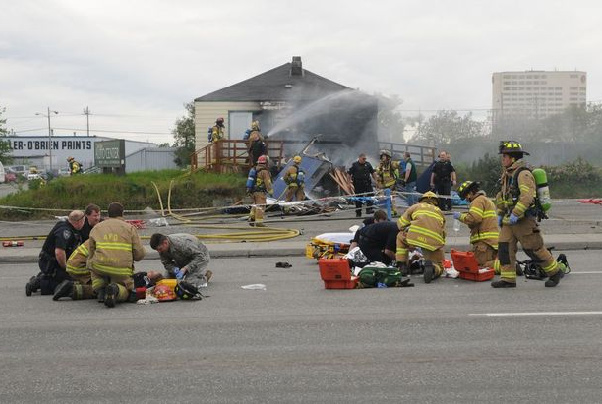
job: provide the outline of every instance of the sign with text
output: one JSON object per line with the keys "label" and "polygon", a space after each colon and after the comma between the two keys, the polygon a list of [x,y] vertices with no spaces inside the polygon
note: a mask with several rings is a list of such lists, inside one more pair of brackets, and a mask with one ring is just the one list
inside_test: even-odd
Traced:
{"label": "sign with text", "polygon": [[112,141],[94,142],[94,164],[98,167],[106,167],[119,168],[125,166],[125,140],[110,140]]}

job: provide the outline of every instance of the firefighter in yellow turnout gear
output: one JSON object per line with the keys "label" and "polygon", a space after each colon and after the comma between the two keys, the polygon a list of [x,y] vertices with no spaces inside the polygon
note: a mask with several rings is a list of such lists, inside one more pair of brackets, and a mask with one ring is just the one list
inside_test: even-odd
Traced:
{"label": "firefighter in yellow turnout gear", "polygon": [[438,206],[438,196],[430,191],[422,195],[418,202],[407,209],[397,222],[399,230],[396,243],[396,257],[397,265],[403,274],[408,272],[408,252],[417,247],[421,247],[425,260],[424,277],[425,283],[429,283],[434,279],[439,277],[444,271],[443,267],[444,255],[443,249],[446,237],[445,226],[445,218]]}
{"label": "firefighter in yellow turnout gear", "polygon": [[53,300],[57,301],[63,297],[69,297],[73,300],[80,300],[96,298],[96,294],[92,287],[91,274],[87,267],[87,259],[89,255],[89,240],[87,240],[82,244],[72,253],[67,262],[66,269],[72,280],[66,280],[57,286],[54,292]]}
{"label": "firefighter in yellow turnout gear", "polygon": [[454,218],[467,225],[471,231],[470,240],[474,256],[480,267],[494,268],[494,262],[497,256],[499,231],[497,223],[497,216],[495,204],[487,197],[485,191],[479,190],[479,182],[464,181],[458,189],[458,195],[462,200],[466,200],[470,202],[469,209],[467,213],[454,212]]}
{"label": "firefighter in yellow turnout gear", "polygon": [[267,156],[263,155],[258,158],[258,162],[257,166],[251,169],[247,181],[247,192],[252,198],[254,203],[249,216],[250,226],[265,227],[264,220],[264,211],[267,200],[267,194],[272,195],[273,193],[272,183],[269,170],[267,168]]}
{"label": "firefighter in yellow turnout gear", "polygon": [[300,167],[302,160],[301,156],[296,155],[293,159],[293,164],[287,171],[283,177],[284,182],[287,184],[287,187],[285,195],[285,202],[292,202],[293,198],[297,201],[301,201],[305,200],[304,176],[304,172]]}
{"label": "firefighter in yellow turnout gear", "polygon": [[391,199],[392,215],[398,215],[395,207],[393,195],[395,190],[395,186],[399,178],[399,163],[392,161],[392,153],[388,150],[380,150],[380,163],[376,170],[377,182],[378,188],[382,190],[387,189],[391,190]]}
{"label": "firefighter in yellow turnout gear", "polygon": [[215,143],[223,139],[225,135],[224,131],[225,129],[224,122],[224,118],[220,117],[216,119],[215,124],[212,128],[211,133],[211,143]]}
{"label": "firefighter in yellow turnout gear", "polygon": [[500,144],[499,152],[503,168],[501,180],[502,188],[496,198],[496,203],[498,218],[498,223],[501,227],[498,243],[499,247],[498,253],[501,276],[499,280],[491,283],[493,288],[512,288],[516,286],[516,261],[517,243],[520,242],[524,251],[531,259],[539,261],[542,269],[549,277],[545,283],[546,287],[556,287],[564,273],[561,267],[565,264],[557,262],[546,248],[536,219],[536,207],[535,203],[536,191],[536,186],[534,178],[523,159],[524,154],[529,155],[518,142],[508,141]]}
{"label": "firefighter in yellow turnout gear", "polygon": [[97,224],[90,233],[89,240],[89,254],[87,265],[91,272],[92,286],[98,297],[109,308],[115,307],[116,303],[127,301],[134,286],[133,278],[134,262],[142,260],[145,255],[145,250],[135,227],[124,220],[123,215],[124,209],[122,203],[114,202],[108,206],[108,214],[109,218]]}

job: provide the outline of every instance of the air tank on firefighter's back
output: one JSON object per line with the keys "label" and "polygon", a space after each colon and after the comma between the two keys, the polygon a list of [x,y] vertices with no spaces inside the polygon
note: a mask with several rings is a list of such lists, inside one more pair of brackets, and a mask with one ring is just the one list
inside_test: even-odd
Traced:
{"label": "air tank on firefighter's back", "polygon": [[542,208],[546,212],[550,209],[551,205],[551,201],[550,192],[547,180],[547,175],[545,171],[541,168],[537,168],[532,171],[535,181],[537,189],[537,195],[540,201]]}

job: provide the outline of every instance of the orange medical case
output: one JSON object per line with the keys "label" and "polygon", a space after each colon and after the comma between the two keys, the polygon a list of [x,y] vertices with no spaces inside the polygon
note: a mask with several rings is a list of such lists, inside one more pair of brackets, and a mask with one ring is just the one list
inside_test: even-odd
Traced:
{"label": "orange medical case", "polygon": [[495,275],[494,270],[489,268],[479,268],[478,264],[472,252],[466,252],[458,251],[451,249],[451,256],[454,268],[459,272],[459,277],[462,279],[476,281],[484,281],[492,279]]}
{"label": "orange medical case", "polygon": [[318,262],[322,279],[325,283],[325,289],[353,289],[357,287],[359,277],[351,276],[351,270],[348,261],[345,259],[320,259]]}

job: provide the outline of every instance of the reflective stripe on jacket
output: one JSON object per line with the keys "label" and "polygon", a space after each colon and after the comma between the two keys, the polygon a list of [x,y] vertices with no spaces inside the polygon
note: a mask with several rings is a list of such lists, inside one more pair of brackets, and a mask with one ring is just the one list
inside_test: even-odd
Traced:
{"label": "reflective stripe on jacket", "polygon": [[437,250],[445,245],[445,218],[441,211],[437,206],[425,202],[421,202],[410,206],[398,220],[397,224],[400,231],[407,231],[406,239],[408,244],[418,247],[424,248],[430,251]]}
{"label": "reflective stripe on jacket", "polygon": [[269,171],[264,164],[258,164],[256,168],[257,172],[257,175],[253,192],[266,192],[272,194],[273,192],[271,178]]}
{"label": "reflective stripe on jacket", "polygon": [[391,162],[384,164],[381,162],[376,170],[378,176],[382,186],[386,187],[390,187],[395,184],[399,177],[399,173],[397,163]]}
{"label": "reflective stripe on jacket", "polygon": [[303,183],[299,184],[298,178],[298,174],[300,170],[300,168],[297,164],[293,164],[286,172],[283,178],[286,184],[290,187],[296,187],[305,185]]}
{"label": "reflective stripe on jacket", "polygon": [[87,240],[77,248],[71,255],[68,259],[66,265],[66,270],[70,275],[74,276],[89,275],[89,270],[87,269],[86,262],[89,255],[89,240]]}
{"label": "reflective stripe on jacket", "polygon": [[[536,185],[533,175],[529,169],[522,169],[515,180],[514,172],[522,167],[526,167],[526,163],[520,158],[502,173],[502,191],[496,196],[497,213],[504,216],[513,213],[520,218],[524,217],[525,212],[534,205],[536,194]],[[516,190],[517,195],[512,191]],[[516,180],[517,184],[512,183]]]}
{"label": "reflective stripe on jacket", "polygon": [[110,218],[95,225],[90,234],[90,240],[88,264],[88,268],[92,269],[102,274],[118,276],[131,276],[133,273],[133,262],[142,260],[145,255],[145,250],[135,227],[121,218]]}
{"label": "reflective stripe on jacket", "polygon": [[481,240],[496,249],[498,248],[499,231],[497,221],[497,215],[494,204],[486,195],[484,191],[479,191],[476,197],[471,201],[468,213],[461,213],[459,220],[468,225],[471,231],[470,239],[471,245]]}

